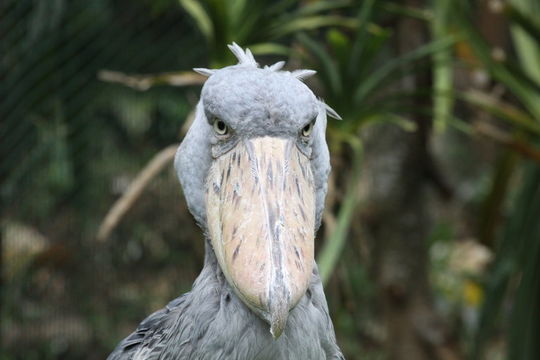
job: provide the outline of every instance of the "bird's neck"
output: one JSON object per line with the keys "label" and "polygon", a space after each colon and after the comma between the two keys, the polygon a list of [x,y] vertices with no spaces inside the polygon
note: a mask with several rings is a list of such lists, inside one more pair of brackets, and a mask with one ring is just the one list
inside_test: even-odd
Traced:
{"label": "bird's neck", "polygon": [[216,267],[220,269],[218,261],[213,249],[211,242],[211,240],[207,237],[205,237],[205,249],[204,264],[204,268],[209,267],[215,268]]}
{"label": "bird's neck", "polygon": [[222,271],[215,254],[209,238],[205,236],[205,250],[204,263],[203,268],[200,274],[194,283],[193,290],[198,290],[198,285],[204,281],[208,287],[209,283],[221,290],[225,290],[229,288],[229,286]]}

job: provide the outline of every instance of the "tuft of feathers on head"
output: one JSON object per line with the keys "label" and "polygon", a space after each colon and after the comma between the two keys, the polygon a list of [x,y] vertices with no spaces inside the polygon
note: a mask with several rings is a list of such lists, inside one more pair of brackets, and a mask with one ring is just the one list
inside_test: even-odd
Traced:
{"label": "tuft of feathers on head", "polygon": [[296,70],[292,72],[291,71],[291,75],[295,77],[300,80],[303,80],[316,74],[316,72],[315,70],[305,69],[299,69],[301,70]]}
{"label": "tuft of feathers on head", "polygon": [[337,120],[342,120],[341,116],[333,109],[328,105],[321,99],[319,99],[320,102],[324,108],[326,112],[327,116],[328,116]]}
{"label": "tuft of feathers on head", "polygon": [[265,66],[265,69],[268,69],[272,71],[278,71],[282,69],[285,64],[285,61],[279,61],[274,64],[270,66]]}
{"label": "tuft of feathers on head", "polygon": [[218,70],[216,69],[198,68],[193,68],[194,71],[204,76],[208,77],[215,73]]}
{"label": "tuft of feathers on head", "polygon": [[[236,43],[234,42],[228,45],[228,47],[238,60],[238,64],[235,66],[242,66],[259,68],[259,65],[256,61],[252,53],[249,49],[243,49]],[[300,69],[289,72],[290,75],[302,81],[316,74],[316,71],[308,69]],[[324,107],[328,116],[338,120],[342,119],[337,112],[321,100],[320,100]],[[209,77],[220,69],[194,68],[193,70],[201,75]],[[281,70],[285,65],[285,61],[281,61],[269,66],[265,66],[264,69],[277,72]]]}
{"label": "tuft of feathers on head", "polygon": [[[256,61],[251,51],[247,47],[244,51],[237,43],[233,42],[233,43],[228,45],[228,47],[238,60],[237,66],[247,66],[252,67],[259,68],[259,65]],[[306,69],[301,69],[290,72],[290,74],[300,80],[303,80],[309,77],[314,75],[317,71]],[[194,71],[200,74],[208,77],[214,74],[214,73],[220,69],[194,68]],[[284,61],[279,61],[274,64],[269,66],[265,66],[264,68],[272,71],[280,71],[284,67],[285,63]]]}
{"label": "tuft of feathers on head", "polygon": [[255,60],[250,50],[249,49],[243,50],[239,45],[234,42],[232,44],[228,45],[228,47],[238,60],[238,65],[243,65],[250,66],[258,68],[259,66],[257,62]]}

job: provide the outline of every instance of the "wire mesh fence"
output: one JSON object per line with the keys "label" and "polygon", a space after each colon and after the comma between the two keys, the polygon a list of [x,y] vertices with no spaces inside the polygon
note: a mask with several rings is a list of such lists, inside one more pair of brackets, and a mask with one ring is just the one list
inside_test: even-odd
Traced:
{"label": "wire mesh fence", "polygon": [[[178,238],[178,227],[193,228],[188,216],[182,225],[182,206],[179,188],[172,171],[168,171],[151,186],[145,198],[133,210],[133,215],[143,221],[131,223],[137,230],[119,231],[112,242],[96,246],[95,230],[110,205],[149,158],[163,147],[179,141],[180,128],[195,99],[195,91],[163,87],[141,92],[100,80],[97,74],[104,70],[141,74],[158,73],[188,69],[204,61],[206,51],[201,39],[175,1],[7,1],[0,3],[0,192],[2,208],[2,345],[6,359],[103,359],[115,343],[141,320],[141,315],[164,305],[153,299],[149,305],[124,299],[141,299],[145,286],[155,281],[163,281],[161,298],[164,303],[188,288],[202,259],[190,260],[184,255],[201,246],[189,235]],[[136,269],[149,267],[163,275],[161,280]],[[169,265],[184,262],[184,273],[179,275]],[[156,216],[156,208],[161,209],[165,215]]]}

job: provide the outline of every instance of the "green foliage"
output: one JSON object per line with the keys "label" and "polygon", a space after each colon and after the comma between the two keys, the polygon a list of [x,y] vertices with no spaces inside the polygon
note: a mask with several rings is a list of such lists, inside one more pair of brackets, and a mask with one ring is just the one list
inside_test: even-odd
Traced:
{"label": "green foliage", "polygon": [[[450,47],[434,52],[433,57],[433,87],[434,97],[433,102],[434,126],[436,131],[443,131],[447,128],[448,121],[451,117],[453,102],[452,92],[453,86],[453,71],[451,57],[452,55],[451,48]],[[434,18],[432,22],[432,33],[433,39],[438,40],[443,39],[451,34],[450,23],[452,1],[448,0],[438,0],[433,2],[434,12]]]}
{"label": "green foliage", "polygon": [[[486,284],[486,301],[483,307],[479,330],[473,345],[472,358],[481,358],[485,350],[487,341],[494,333],[497,327],[504,326],[503,303],[509,296],[513,298],[512,309],[509,322],[507,355],[509,359],[531,359],[540,357],[540,348],[537,342],[540,294],[538,281],[540,272],[540,223],[537,218],[540,211],[540,164],[525,164],[517,197],[508,215],[508,219],[497,251],[497,255]],[[510,90],[521,106],[514,106],[508,103],[479,92],[469,92],[464,95],[464,99],[505,121],[512,128],[511,135],[515,138],[528,140],[528,144],[534,147],[540,139],[540,79],[538,71],[540,67],[540,28],[537,20],[540,13],[540,8],[533,2],[517,0],[501,4],[499,11],[510,21],[517,59],[494,60],[489,45],[472,25],[470,7],[464,2],[460,2],[458,21],[463,28],[463,35],[470,43],[485,69],[490,75]]]}
{"label": "green foliage", "polygon": [[504,241],[512,242],[512,246],[516,251],[507,255],[510,261],[514,261],[514,269],[521,277],[516,293],[510,323],[510,332],[508,358],[513,359],[533,359],[540,356],[540,345],[537,340],[540,329],[540,281],[540,221],[537,220],[540,213],[540,167],[532,165],[527,168],[524,176],[525,180],[514,211],[508,223],[507,234]]}
{"label": "green foliage", "polygon": [[540,86],[540,53],[540,46],[539,42],[540,36],[540,23],[538,19],[540,12],[540,3],[523,0],[511,0],[508,4],[504,4],[504,10],[512,24],[512,35],[515,43],[519,58],[519,62],[529,76]]}
{"label": "green foliage", "polygon": [[[480,326],[473,349],[473,358],[481,358],[487,339],[492,336],[497,322],[501,321],[503,304],[509,293],[516,291],[510,319],[508,359],[532,359],[537,357],[540,349],[536,340],[539,329],[538,316],[540,296],[538,282],[538,276],[540,256],[540,224],[537,217],[540,212],[540,167],[532,164],[527,164],[525,171],[523,184],[512,208],[512,212],[507,222],[502,240],[497,250],[497,257],[486,285],[486,291],[487,299],[483,309]],[[512,284],[516,280],[519,284],[517,289],[512,289]]]}
{"label": "green foliage", "polygon": [[236,0],[229,1],[211,0],[179,0],[180,4],[193,18],[199,30],[204,36],[210,50],[210,65],[216,67],[227,65],[233,61],[232,56],[226,45],[235,42],[244,47],[249,47],[254,54],[264,54],[283,55],[288,53],[288,47],[283,44],[285,40],[295,33],[299,31],[331,26],[354,26],[354,20],[346,17],[328,14],[329,11],[346,7],[350,5],[351,1],[319,1],[301,6],[299,1],[293,0],[281,0],[277,1],[269,0],[256,1]]}
{"label": "green foliage", "polygon": [[[411,129],[411,124],[399,115],[410,94],[389,90],[402,79],[414,72],[419,60],[446,50],[456,41],[453,37],[448,35],[403,55],[381,63],[381,59],[393,53],[389,50],[392,31],[375,24],[376,18],[375,1],[364,1],[358,11],[356,28],[353,33],[334,28],[327,31],[325,42],[317,41],[305,33],[298,34],[297,39],[308,51],[307,61],[313,63],[313,67],[318,71],[325,93],[325,100],[347,120],[341,126],[345,133],[355,134],[365,122],[390,121]],[[449,104],[443,105],[448,108]]]}
{"label": "green foliage", "polygon": [[[507,136],[533,150],[538,148],[540,131],[540,10],[536,2],[521,0],[505,1],[498,10],[510,25],[514,53],[506,52],[506,58],[496,58],[474,21],[475,7],[468,1],[435,0],[422,8],[412,8],[393,1],[203,0],[106,0],[87,2],[9,0],[0,4],[0,58],[0,153],[5,154],[0,165],[0,198],[2,202],[2,237],[13,223],[22,226],[17,236],[31,242],[42,238],[39,249],[3,285],[3,330],[13,328],[23,335],[31,324],[51,322],[51,314],[69,314],[88,331],[81,343],[42,341],[31,349],[12,343],[5,358],[87,358],[89,347],[100,359],[128,329],[132,329],[141,318],[189,287],[201,265],[203,241],[180,198],[174,173],[160,175],[107,245],[99,246],[94,243],[95,230],[106,211],[146,161],[159,150],[179,140],[182,123],[196,101],[198,91],[188,87],[198,83],[183,70],[206,63],[219,68],[234,61],[226,45],[234,41],[260,55],[289,56],[293,67],[314,68],[319,72],[312,86],[345,120],[329,122],[328,136],[335,162],[336,195],[328,211],[335,222],[318,252],[319,269],[327,288],[338,335],[351,358],[383,358],[384,347],[370,262],[360,263],[363,241],[356,238],[360,212],[368,212],[360,198],[361,175],[366,173],[361,133],[367,124],[392,123],[410,132],[418,130],[406,113],[432,114],[436,136],[447,136],[456,124],[470,135],[475,131],[466,118],[471,108],[502,120]],[[540,166],[500,153],[499,148],[479,150],[477,138],[468,138],[469,148],[456,140],[450,147],[466,158],[473,149],[486,164],[478,168],[495,167],[490,175],[481,169],[470,182],[456,180],[459,192],[474,189],[472,204],[444,204],[473,218],[485,218],[499,242],[493,249],[497,257],[485,276],[473,279],[484,283],[484,302],[469,356],[480,360],[500,332],[505,333],[508,359],[539,359],[540,307]],[[474,53],[476,65],[509,92],[501,99],[486,91],[457,89],[455,81],[464,65],[453,56],[455,45],[465,43]],[[395,56],[396,20],[405,17],[423,21],[431,30],[430,40],[407,54]],[[464,224],[450,216],[432,215],[439,225],[425,242],[434,250],[451,247],[461,232],[473,237],[482,224]],[[102,70],[153,75],[131,76],[142,92],[97,80]],[[396,84],[426,68],[433,75],[432,86],[404,91]],[[445,304],[462,295],[453,288],[436,286],[436,302]],[[446,259],[432,263],[432,278],[453,276]],[[434,100],[416,109],[409,109],[410,98],[422,95]],[[465,328],[455,311],[446,315],[459,332]],[[190,86],[173,88],[175,75]],[[486,208],[478,206],[486,197]]]}
{"label": "green foliage", "polygon": [[360,142],[354,142],[350,144],[354,150],[353,163],[354,168],[349,178],[349,182],[347,185],[347,190],[342,204],[337,215],[336,224],[331,236],[325,242],[324,247],[320,250],[317,261],[322,282],[326,284],[335,269],[346,243],[349,228],[352,221],[353,221],[355,208],[358,202],[357,185],[360,175],[360,171],[362,151]]}
{"label": "green foliage", "polygon": [[[495,60],[492,55],[492,50],[488,44],[481,36],[478,30],[474,27],[474,23],[471,19],[471,8],[468,2],[460,0],[458,3],[456,14],[464,37],[471,45],[476,55],[490,75],[505,85],[518,99],[525,108],[535,119],[535,121],[540,121],[540,101],[539,94],[540,84],[535,77],[534,73],[538,67],[537,64],[530,67],[527,65],[534,61],[536,54],[539,50],[538,38],[536,38],[536,43],[531,42],[525,47],[518,47],[518,60],[526,66],[516,66],[512,60]],[[520,27],[520,29],[530,31],[532,27],[523,24],[534,24],[536,20],[531,20],[537,18],[533,12],[527,16],[523,13],[518,17],[516,16],[517,8],[509,13],[514,17],[509,19],[516,21],[514,26]],[[530,36],[526,38],[530,40],[535,39]],[[518,32],[519,36],[526,36]],[[522,19],[530,19],[526,21]],[[524,53],[523,49],[527,49]]]}

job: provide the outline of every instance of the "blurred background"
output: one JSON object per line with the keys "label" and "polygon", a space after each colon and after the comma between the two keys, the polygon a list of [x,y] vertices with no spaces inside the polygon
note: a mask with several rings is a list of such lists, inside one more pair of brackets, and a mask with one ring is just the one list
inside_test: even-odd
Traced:
{"label": "blurred background", "polygon": [[102,359],[149,314],[190,288],[203,263],[203,237],[188,212],[172,166],[172,156],[187,127],[204,79],[191,71],[191,67],[222,67],[235,62],[225,45],[233,41],[252,50],[262,66],[287,59],[286,69],[311,68],[319,73],[306,83],[343,117],[343,121],[330,121],[327,135],[333,166],[324,221],[317,240],[317,256],[340,346],[348,359],[540,359],[540,2],[533,0],[405,0],[401,1],[189,0],[5,0],[0,3],[0,73],[1,347],[0,359]]}

